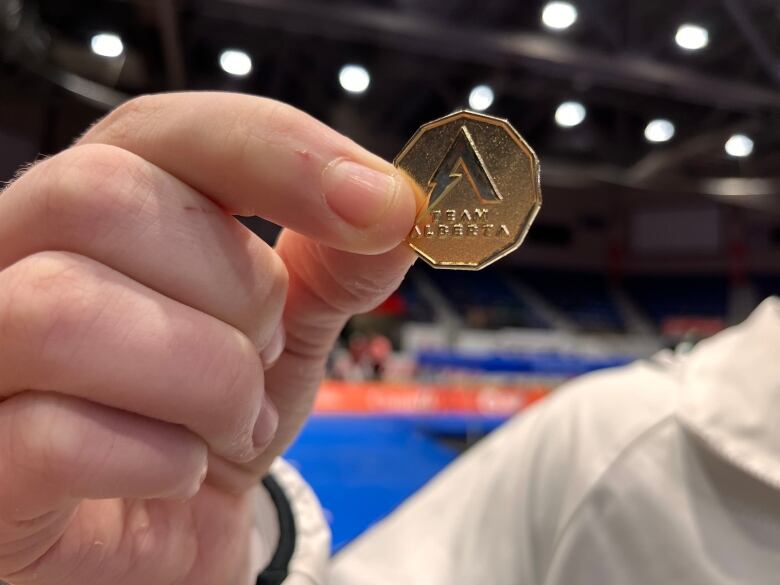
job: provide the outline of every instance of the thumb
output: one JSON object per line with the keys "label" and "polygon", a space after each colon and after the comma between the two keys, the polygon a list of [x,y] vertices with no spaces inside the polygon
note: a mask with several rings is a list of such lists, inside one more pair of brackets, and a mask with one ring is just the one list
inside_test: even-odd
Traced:
{"label": "thumb", "polygon": [[243,490],[268,469],[273,461],[294,439],[310,412],[323,375],[326,360],[335,340],[349,317],[376,307],[398,287],[416,256],[406,245],[400,245],[385,254],[366,256],[333,249],[286,229],[281,235],[276,246],[279,254],[286,263],[290,277],[288,295],[283,320],[287,335],[285,349],[276,364],[266,374],[266,391],[279,413],[279,424],[276,437],[262,456],[242,468],[223,461],[219,462],[220,482],[230,489]]}
{"label": "thumb", "polygon": [[397,289],[415,258],[414,253],[403,244],[386,253],[374,256],[358,255],[333,249],[289,231],[284,231],[277,246],[279,253],[286,262],[290,276],[290,285],[284,319],[287,335],[286,347],[282,357],[275,367],[268,372],[267,390],[280,412],[280,419],[285,421],[277,433],[279,444],[274,446],[282,449],[293,439],[309,412],[324,372],[325,361],[341,329],[352,315],[372,310]]}

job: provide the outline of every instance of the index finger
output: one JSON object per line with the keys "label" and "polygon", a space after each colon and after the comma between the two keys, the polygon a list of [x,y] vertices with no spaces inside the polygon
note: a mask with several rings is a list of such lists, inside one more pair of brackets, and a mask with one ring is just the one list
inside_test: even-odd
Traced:
{"label": "index finger", "polygon": [[213,200],[231,214],[248,216],[257,215],[338,249],[365,254],[376,254],[393,248],[408,234],[414,222],[418,195],[410,182],[389,163],[370,153],[342,135],[297,109],[272,100],[239,94],[204,92],[142,96],[125,103],[94,126],[81,138],[80,143],[105,143],[131,151],[177,177]]}

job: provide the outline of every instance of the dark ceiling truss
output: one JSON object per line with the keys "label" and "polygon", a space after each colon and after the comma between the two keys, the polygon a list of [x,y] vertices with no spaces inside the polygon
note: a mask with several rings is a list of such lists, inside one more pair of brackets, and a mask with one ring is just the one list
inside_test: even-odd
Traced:
{"label": "dark ceiling truss", "polygon": [[155,2],[156,18],[160,35],[166,69],[167,87],[172,90],[186,88],[186,67],[183,44],[181,39],[177,4],[175,0],[158,0]]}
{"label": "dark ceiling truss", "polygon": [[[696,61],[684,62],[669,44],[674,35],[668,3],[642,0],[579,0],[583,31],[570,35],[540,33],[513,27],[502,21],[517,5],[510,0],[464,0],[448,3],[446,14],[439,0],[376,0],[362,3],[334,0],[114,0],[106,4],[135,6],[157,30],[162,86],[143,88],[147,91],[214,85],[214,80],[188,60],[195,41],[209,39],[216,44],[225,32],[247,40],[247,48],[260,47],[257,59],[266,59],[262,87],[223,84],[229,89],[257,90],[283,98],[293,96],[300,106],[351,132],[357,139],[387,156],[432,107],[439,113],[463,106],[468,84],[480,80],[493,84],[498,94],[525,104],[511,114],[544,150],[561,133],[549,123],[551,110],[558,101],[572,95],[613,114],[590,128],[590,142],[584,141],[590,160],[567,159],[551,147],[552,154],[545,158],[545,179],[554,185],[577,187],[590,182],[642,190],[675,189],[722,195],[724,190],[766,192],[779,186],[767,163],[752,162],[714,174],[689,174],[690,163],[721,157],[723,141],[736,130],[780,137],[780,71],[775,50],[778,33],[759,17],[778,11],[772,0],[689,0],[680,7],[681,15],[705,9],[735,32]],[[334,67],[357,46],[369,52],[376,76],[391,80],[366,106],[327,91]],[[39,59],[23,59],[17,51],[17,60],[83,100],[107,109],[129,97],[105,80],[103,84]],[[648,149],[635,129],[636,120],[658,114],[692,125],[690,132],[662,149]],[[15,42],[43,48],[48,40],[47,30],[27,28],[17,30]],[[755,74],[739,64],[751,60],[759,64]],[[148,47],[129,47],[150,60]],[[647,22],[664,22],[656,31]],[[739,173],[756,175],[742,179]]]}
{"label": "dark ceiling truss", "polygon": [[388,10],[368,7],[295,0],[207,0],[201,3],[202,13],[212,18],[254,24],[260,27],[278,27],[293,33],[373,43],[390,48],[487,66],[498,64],[519,66],[549,77],[570,79],[574,76],[586,77],[589,84],[596,85],[740,111],[752,111],[757,108],[780,108],[780,90],[773,88],[703,74],[693,69],[665,64],[638,56],[609,54],[585,49],[549,35],[482,30]]}
{"label": "dark ceiling truss", "polygon": [[748,12],[742,0],[720,0],[724,7],[733,20],[738,30],[750,46],[758,61],[775,85],[780,86],[780,58],[769,45],[763,34],[756,26]]}
{"label": "dark ceiling truss", "polygon": [[[675,173],[681,165],[696,157],[721,152],[724,141],[734,131],[778,129],[776,122],[768,125],[767,119],[780,110],[780,92],[776,86],[719,75],[710,75],[689,67],[658,61],[630,53],[614,54],[582,48],[555,36],[518,32],[486,31],[377,8],[288,0],[220,0],[203,6],[210,18],[232,21],[248,19],[257,26],[279,28],[295,34],[373,43],[393,50],[410,52],[424,57],[448,60],[457,64],[465,63],[531,71],[536,76],[586,88],[586,100],[595,97],[621,105],[637,101],[647,104],[648,99],[709,107],[714,113],[712,126],[704,125],[699,134],[688,137],[667,151],[652,151],[625,169],[611,167],[582,175],[614,184],[638,188],[654,188],[661,184],[667,185],[677,178],[682,185],[684,178]],[[525,81],[515,81],[508,75],[504,80],[496,73],[498,89],[522,95]],[[637,144],[637,136],[628,136],[622,111],[617,124],[618,143]],[[730,181],[729,185],[737,189],[748,189],[758,183]],[[702,188],[711,180],[686,182],[685,189]],[[606,16],[598,24],[599,31],[612,25]],[[601,4],[604,0],[588,0],[585,6]],[[616,149],[612,150],[630,154],[632,147]],[[688,2],[689,8],[702,7],[700,2]],[[663,33],[667,41],[674,35],[672,30]],[[558,89],[557,96],[572,90]],[[609,45],[615,45],[615,38],[609,38]],[[555,99],[554,87],[549,97]],[[636,27],[636,22],[623,25]],[[732,47],[739,41],[731,39]]]}

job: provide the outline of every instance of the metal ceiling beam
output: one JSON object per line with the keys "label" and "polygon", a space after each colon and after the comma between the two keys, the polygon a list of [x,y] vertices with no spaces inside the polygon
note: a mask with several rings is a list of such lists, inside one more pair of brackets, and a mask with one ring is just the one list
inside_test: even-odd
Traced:
{"label": "metal ceiling beam", "polygon": [[533,70],[539,75],[575,80],[594,85],[739,111],[780,108],[780,90],[731,79],[710,76],[688,68],[680,67],[635,56],[605,53],[582,48],[552,37],[538,34],[505,32],[457,26],[436,20],[412,16],[397,11],[367,7],[297,0],[209,0],[200,3],[200,11],[208,17],[336,39],[366,42],[402,51],[494,67],[517,66]]}
{"label": "metal ceiling beam", "polygon": [[630,176],[621,169],[613,167],[571,164],[560,160],[542,159],[542,165],[544,182],[547,187],[570,190],[580,190],[591,189],[603,191],[605,185],[618,187],[634,194],[652,194],[710,196],[732,204],[758,206],[768,209],[780,210],[780,201],[776,196],[780,191],[780,180],[776,177],[707,177],[696,179],[689,179],[656,177],[652,180],[640,182],[633,181]]}
{"label": "metal ceiling beam", "polygon": [[184,53],[180,35],[178,17],[178,8],[173,0],[158,0],[154,3],[156,11],[156,17],[160,34],[166,68],[168,89],[183,89],[186,85],[186,71]]}
{"label": "metal ceiling beam", "polygon": [[82,100],[100,109],[110,110],[128,100],[131,96],[101,84],[97,83],[75,74],[55,68],[32,69],[32,71],[38,74]]}
{"label": "metal ceiling beam", "polygon": [[761,129],[763,122],[753,119],[740,122],[729,127],[716,130],[697,135],[666,149],[652,152],[641,159],[626,171],[626,181],[632,184],[641,184],[657,178],[698,156],[720,151],[728,137],[736,133],[750,133]]}
{"label": "metal ceiling beam", "polygon": [[755,26],[743,3],[743,0],[722,0],[722,3],[739,30],[743,37],[750,46],[759,62],[776,85],[780,86],[780,61],[774,53],[762,35]]}
{"label": "metal ceiling beam", "polygon": [[[36,5],[31,3],[21,3],[13,21],[16,26],[6,32],[4,36],[0,34],[0,40],[8,44],[4,47],[0,42],[0,56],[3,48],[9,49],[6,56],[9,60],[19,66],[21,70],[44,79],[97,108],[108,110],[127,100],[129,96],[119,91],[47,63],[46,54],[50,47],[50,37],[41,27]],[[6,9],[9,3],[0,0],[0,9]]]}

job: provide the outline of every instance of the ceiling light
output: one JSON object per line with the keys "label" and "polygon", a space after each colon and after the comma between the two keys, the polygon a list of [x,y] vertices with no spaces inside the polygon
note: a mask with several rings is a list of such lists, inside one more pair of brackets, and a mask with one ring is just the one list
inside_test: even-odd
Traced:
{"label": "ceiling light", "polygon": [[97,33],[91,39],[91,50],[97,55],[105,57],[119,57],[124,51],[124,46],[122,40],[118,35],[111,33]]}
{"label": "ceiling light", "polygon": [[574,101],[568,101],[560,104],[555,113],[555,120],[558,125],[567,128],[574,127],[583,122],[586,116],[586,110],[582,103]]}
{"label": "ceiling light", "polygon": [[236,76],[242,77],[251,73],[253,66],[251,57],[244,51],[233,49],[229,49],[221,52],[219,59],[220,67],[227,73]]}
{"label": "ceiling light", "polygon": [[367,69],[361,65],[347,64],[342,67],[339,73],[339,82],[342,88],[349,93],[358,94],[364,93],[368,88],[370,84],[370,75]]}
{"label": "ceiling light", "polygon": [[471,91],[469,95],[469,105],[472,110],[479,111],[485,111],[493,104],[495,96],[494,97],[494,92],[490,86],[486,85],[476,85]]}
{"label": "ceiling light", "polygon": [[545,26],[551,29],[558,30],[565,30],[572,26],[576,21],[578,17],[578,12],[575,6],[569,2],[557,1],[547,3],[542,12],[542,21]]}
{"label": "ceiling light", "polygon": [[709,35],[708,30],[701,26],[693,24],[682,24],[678,29],[675,38],[676,43],[682,48],[687,50],[694,51],[702,49],[708,45],[709,39]]}
{"label": "ceiling light", "polygon": [[750,156],[752,154],[754,147],[754,143],[751,138],[743,134],[735,134],[728,139],[724,146],[726,153],[733,157],[741,158]]}
{"label": "ceiling light", "polygon": [[675,134],[675,126],[671,121],[664,119],[654,119],[647,124],[644,133],[645,138],[650,142],[657,143],[667,142],[673,138]]}

